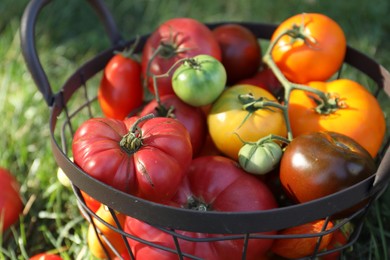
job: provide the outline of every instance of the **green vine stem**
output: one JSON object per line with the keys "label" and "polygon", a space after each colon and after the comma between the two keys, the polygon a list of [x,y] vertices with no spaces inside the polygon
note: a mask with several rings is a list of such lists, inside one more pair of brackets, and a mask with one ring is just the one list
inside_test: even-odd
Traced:
{"label": "green vine stem", "polygon": [[291,92],[296,89],[312,93],[315,94],[310,98],[313,98],[317,105],[316,112],[322,114],[329,114],[344,106],[343,102],[335,95],[318,90],[306,85],[294,83],[289,81],[280,70],[274,61],[271,54],[277,43],[283,36],[287,35],[291,37],[295,40],[299,39],[303,40],[306,44],[315,49],[315,46],[317,43],[316,39],[305,33],[303,25],[299,26],[295,25],[291,29],[287,29],[282,32],[272,41],[263,56],[263,61],[273,72],[282,85],[285,91],[284,96],[284,103],[283,108],[280,107],[284,113],[286,124],[288,131],[288,138],[291,140],[293,137],[291,131],[291,125],[290,120],[288,114],[288,109]]}

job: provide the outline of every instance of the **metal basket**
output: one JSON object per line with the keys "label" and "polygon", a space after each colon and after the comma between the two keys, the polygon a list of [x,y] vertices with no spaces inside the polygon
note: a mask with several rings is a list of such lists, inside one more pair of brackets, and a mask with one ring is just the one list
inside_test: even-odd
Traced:
{"label": "metal basket", "polygon": [[[21,40],[23,54],[28,67],[39,90],[43,95],[50,110],[50,125],[52,152],[59,166],[71,180],[75,194],[82,210],[88,219],[94,218],[103,221],[87,207],[79,190],[84,191],[94,198],[107,205],[111,212],[117,211],[140,220],[169,233],[175,241],[182,239],[187,239],[196,243],[210,242],[210,239],[194,239],[180,235],[174,230],[183,230],[193,232],[205,233],[224,234],[219,240],[226,239],[242,239],[246,241],[252,239],[283,238],[279,235],[262,235],[258,232],[273,231],[295,226],[319,219],[329,219],[332,215],[349,208],[365,200],[369,201],[367,206],[348,216],[330,230],[316,234],[320,241],[322,236],[342,227],[346,223],[352,221],[355,225],[355,229],[347,244],[330,251],[322,251],[314,250],[310,258],[341,250],[350,246],[358,239],[363,223],[364,216],[370,207],[371,202],[377,199],[388,186],[390,174],[390,161],[389,136],[385,142],[377,158],[379,167],[375,175],[353,186],[328,196],[310,202],[263,211],[234,213],[230,212],[202,212],[172,207],[144,200],[117,190],[91,177],[72,162],[69,156],[68,146],[77,127],[76,118],[82,115],[86,118],[93,117],[93,105],[96,99],[88,97],[88,90],[95,84],[89,83],[93,78],[97,77],[112,56],[114,50],[121,50],[135,41],[123,41],[112,16],[102,1],[98,0],[89,1],[91,5],[98,14],[112,43],[112,47],[94,57],[83,65],[69,77],[58,93],[54,93],[40,62],[36,51],[34,30],[37,18],[41,10],[49,1],[41,0],[32,0],[28,5],[22,18],[21,29]],[[345,66],[350,66],[374,81],[377,86],[376,96],[382,91],[388,101],[390,94],[390,75],[388,71],[369,57],[352,48],[348,47],[345,59]],[[176,248],[167,248],[133,236],[124,232],[122,227],[105,224],[121,234],[127,243],[126,237],[178,254],[178,258],[200,259],[195,256],[189,255],[181,251],[180,244],[176,242]],[[240,23],[248,28],[260,39],[269,39],[277,25],[254,23]],[[143,35],[135,52],[140,52],[148,35]],[[243,244],[242,259],[245,258],[247,242]],[[76,94],[82,97],[76,102],[71,102]],[[207,24],[211,29],[222,23]],[[129,256],[135,258],[128,243]]]}

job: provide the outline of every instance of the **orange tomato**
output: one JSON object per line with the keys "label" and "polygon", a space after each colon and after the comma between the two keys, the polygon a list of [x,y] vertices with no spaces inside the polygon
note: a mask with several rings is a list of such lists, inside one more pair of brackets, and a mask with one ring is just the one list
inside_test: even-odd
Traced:
{"label": "orange tomato", "polygon": [[347,79],[340,79],[327,82],[310,82],[306,85],[330,94],[339,99],[343,107],[329,114],[323,114],[317,113],[314,109],[318,106],[313,99],[313,94],[300,90],[293,90],[290,97],[289,104],[289,116],[293,134],[295,137],[305,133],[316,131],[331,131],[340,133],[349,136],[361,145],[374,157],[378,152],[384,139],[386,124],[384,115],[378,102],[374,96],[360,84],[354,81]]}
{"label": "orange tomato", "polygon": [[[300,238],[296,237],[297,238],[276,239],[271,249],[272,252],[280,256],[291,259],[300,258],[311,256],[314,252],[320,236],[319,235],[322,231],[326,220],[318,220],[308,223],[294,227],[288,228],[279,232],[280,235],[297,235],[314,234],[318,234],[318,236],[308,237],[308,236]],[[320,243],[318,248],[318,252],[324,250],[328,245],[332,239],[333,233],[330,233],[323,236]],[[333,222],[328,222],[326,226],[325,230],[330,230],[333,226]]]}
{"label": "orange tomato", "polygon": [[[119,233],[102,223],[100,220],[93,218],[94,223],[99,232],[97,236],[94,227],[92,223],[90,223],[87,235],[88,246],[92,254],[96,257],[100,259],[106,259],[107,257],[104,249],[106,249],[109,255],[110,260],[116,256],[116,255],[105,240],[106,239],[115,249],[119,254],[126,254],[126,245],[120,233]],[[103,219],[105,222],[114,227],[117,227],[116,223],[109,210],[102,204],[97,211],[96,215]],[[122,228],[125,220],[125,215],[120,213],[116,213],[117,218]],[[100,240],[102,243],[101,245]]]}
{"label": "orange tomato", "polygon": [[342,28],[332,19],[322,14],[316,13],[303,13],[291,17],[283,21],[277,28],[270,39],[273,41],[286,29],[290,29],[294,26],[302,26],[303,32],[311,38],[306,40],[300,39],[295,39],[288,35],[283,36],[276,44],[271,53],[273,59],[278,67],[288,80],[297,83],[305,83],[311,81],[321,81],[329,79],[340,67],[343,62],[346,51],[346,39]]}
{"label": "orange tomato", "polygon": [[282,136],[286,136],[287,132],[284,117],[281,109],[273,107],[267,107],[253,110],[244,108],[245,102],[240,101],[239,95],[252,94],[255,100],[261,98],[277,103],[276,99],[271,93],[264,89],[256,86],[244,84],[240,84],[227,88],[213,105],[208,115],[208,127],[211,138],[217,148],[223,153],[234,160],[238,160],[238,153],[240,149],[244,144],[240,139],[249,142],[254,142],[270,134]]}

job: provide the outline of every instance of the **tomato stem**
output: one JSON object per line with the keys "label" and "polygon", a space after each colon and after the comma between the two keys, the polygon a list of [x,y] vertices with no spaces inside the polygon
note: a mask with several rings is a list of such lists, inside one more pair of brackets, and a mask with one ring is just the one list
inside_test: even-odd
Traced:
{"label": "tomato stem", "polygon": [[121,141],[120,142],[120,147],[124,149],[128,154],[132,154],[136,152],[142,145],[142,133],[138,125],[142,122],[150,119],[154,117],[154,114],[148,114],[144,116],[137,119],[131,127],[128,133],[122,137]]}

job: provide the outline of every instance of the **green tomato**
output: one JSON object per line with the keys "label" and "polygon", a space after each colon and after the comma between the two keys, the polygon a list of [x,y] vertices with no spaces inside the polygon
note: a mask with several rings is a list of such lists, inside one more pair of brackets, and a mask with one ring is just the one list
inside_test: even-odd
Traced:
{"label": "green tomato", "polygon": [[198,55],[192,58],[185,59],[175,71],[172,77],[172,86],[175,93],[182,101],[193,106],[204,106],[213,103],[221,94],[225,87],[227,79],[226,70],[220,61],[209,55]]}
{"label": "green tomato", "polygon": [[261,144],[253,143],[247,143],[240,149],[238,159],[239,163],[244,170],[250,173],[259,175],[263,175],[269,172],[274,169],[276,165],[280,162],[283,153],[281,147],[277,144],[273,142],[266,142]]}

